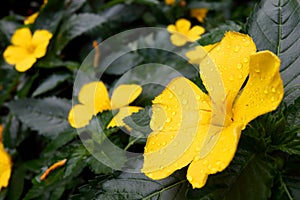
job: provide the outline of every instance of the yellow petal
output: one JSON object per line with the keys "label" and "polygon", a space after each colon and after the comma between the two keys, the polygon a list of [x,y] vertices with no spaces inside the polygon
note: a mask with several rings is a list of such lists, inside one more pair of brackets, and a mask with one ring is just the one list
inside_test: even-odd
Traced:
{"label": "yellow petal", "polygon": [[[249,63],[250,55],[256,52],[256,48],[254,43],[251,38],[247,35],[235,32],[227,32],[221,42],[209,52],[209,56],[200,64],[200,74],[204,84],[209,93],[211,97],[214,101],[221,101],[216,104],[223,103],[226,97],[226,107],[231,108],[233,102],[237,95],[249,72]],[[213,65],[209,62],[214,62],[215,65]]]}
{"label": "yellow petal", "polygon": [[39,14],[39,12],[37,12],[27,17],[24,22],[25,25],[33,24],[38,16]]}
{"label": "yellow petal", "polygon": [[170,38],[172,44],[176,46],[182,46],[186,44],[189,40],[186,36],[182,34],[177,32],[177,33],[172,34]]}
{"label": "yellow petal", "polygon": [[196,9],[191,9],[191,16],[197,18],[197,19],[199,22],[203,22],[205,18],[208,11],[208,9],[204,8],[198,8]]}
{"label": "yellow petal", "polygon": [[263,51],[255,54],[251,56],[250,61],[250,70],[249,79],[246,85],[241,94],[238,98],[234,106],[234,120],[242,123],[245,125],[252,120],[258,116],[274,110],[275,110],[280,103],[283,97],[284,92],[282,80],[280,76],[279,70],[280,66],[280,60],[276,55],[269,51]]}
{"label": "yellow petal", "polygon": [[167,5],[171,5],[175,4],[176,0],[165,0],[165,4]]}
{"label": "yellow petal", "polygon": [[124,107],[120,108],[118,113],[116,114],[108,125],[107,128],[118,126],[119,127],[124,126],[128,129],[126,130],[131,130],[131,128],[125,124],[123,120],[124,118],[129,116],[133,113],[137,112],[142,109],[142,107],[130,106],[126,106],[128,107]]}
{"label": "yellow petal", "polygon": [[0,177],[0,192],[3,187],[7,187],[8,185],[11,174],[12,162],[10,157],[8,153],[6,152],[2,143],[0,143]]}
{"label": "yellow petal", "polygon": [[191,42],[194,41],[198,40],[200,38],[200,34],[201,36],[205,31],[205,29],[203,27],[199,26],[194,26],[188,33],[188,37]]}
{"label": "yellow petal", "polygon": [[182,18],[183,19],[178,19],[175,24],[176,26],[176,30],[181,33],[186,34],[187,34],[191,26],[191,22],[187,20]]}
{"label": "yellow petal", "polygon": [[31,68],[36,61],[36,58],[35,58],[31,55],[27,57],[23,60],[15,64],[17,65],[15,67],[17,71],[22,72],[23,72]]}
{"label": "yellow petal", "polygon": [[75,128],[81,128],[89,124],[89,122],[92,118],[93,114],[93,109],[91,106],[81,105],[83,104],[80,104],[73,106],[69,113],[68,118],[68,120],[71,126]]}
{"label": "yellow petal", "polygon": [[46,30],[36,30],[34,34],[32,40],[32,44],[35,48],[34,52],[34,56],[37,58],[41,58],[42,57],[46,54],[47,50],[47,47],[49,43],[51,38],[52,38],[52,33]]}
{"label": "yellow petal", "polygon": [[217,43],[215,44],[203,46],[196,46],[194,50],[189,51],[186,53],[186,57],[188,58],[190,63],[194,64],[198,64],[199,65],[204,57],[208,56],[208,52],[210,51],[220,43]]}
{"label": "yellow petal", "polygon": [[115,89],[114,89],[111,100],[111,105],[112,109],[117,109],[127,105],[134,101],[141,93],[142,91],[142,87],[138,85],[134,84],[127,84],[129,85],[122,84],[124,85],[120,85]]}
{"label": "yellow petal", "polygon": [[150,126],[153,131],[148,138],[145,148],[144,159],[144,165],[142,171],[149,177],[153,179],[160,179],[166,177],[175,171],[189,164],[199,151],[205,136],[203,135],[199,135],[200,122],[210,123],[210,106],[209,97],[204,93],[193,83],[187,79],[182,77],[179,77],[172,80],[161,94],[154,99],[152,110],[153,113],[151,119]]}
{"label": "yellow petal", "polygon": [[21,62],[31,54],[26,50],[28,49],[19,46],[15,46],[9,45],[4,52],[3,56],[4,56],[5,61],[10,64],[15,64]]}
{"label": "yellow petal", "polygon": [[36,30],[33,35],[32,40],[32,42],[34,46],[38,46],[40,44],[45,42],[49,42],[49,41],[52,37],[52,33],[47,30]]}
{"label": "yellow petal", "polygon": [[12,43],[13,44],[17,46],[28,47],[31,42],[32,37],[31,32],[29,28],[23,28],[16,30],[12,37],[11,41]]}
{"label": "yellow petal", "polygon": [[172,24],[170,25],[168,25],[167,28],[168,32],[171,33],[177,32],[176,26]]}
{"label": "yellow petal", "polygon": [[108,92],[103,82],[99,81],[94,81],[96,82],[91,82],[84,85],[81,89],[78,95],[78,98],[81,103],[90,107],[93,108],[93,114],[96,115],[96,114],[105,110],[109,110],[111,109],[110,105],[110,101],[109,97]]}
{"label": "yellow petal", "polygon": [[207,178],[209,174],[214,174],[223,170],[228,166],[233,158],[236,151],[241,131],[243,125],[239,124],[232,124],[225,128],[220,132],[220,136],[216,144],[212,150],[208,152],[209,153],[204,156],[200,154],[208,147],[205,144],[201,150],[201,153],[196,156],[190,165],[187,174],[187,178],[194,188],[200,188],[204,186],[206,182]]}

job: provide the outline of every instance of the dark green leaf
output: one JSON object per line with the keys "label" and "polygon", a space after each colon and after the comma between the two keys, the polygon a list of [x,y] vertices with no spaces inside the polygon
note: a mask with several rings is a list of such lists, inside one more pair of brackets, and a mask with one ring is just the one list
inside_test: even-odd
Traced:
{"label": "dark green leaf", "polygon": [[98,15],[85,13],[85,14],[72,15],[72,16],[65,21],[62,25],[62,27],[59,32],[55,42],[56,42],[56,53],[59,54],[70,41],[80,35],[92,29],[101,24],[106,20]]}
{"label": "dark green leaf", "polygon": [[86,1],[87,0],[71,0],[69,4],[67,4],[67,13],[70,14],[74,13],[75,11],[81,8]]}
{"label": "dark green leaf", "polygon": [[96,174],[110,174],[114,171],[111,168],[105,165],[94,157],[92,156],[90,156],[87,161],[88,167],[89,165],[90,170]]}
{"label": "dark green leaf", "polygon": [[103,183],[103,193],[96,198],[99,199],[144,199],[142,200],[151,199],[160,199],[185,200],[185,194],[187,187],[187,182],[183,172],[178,172],[165,179],[159,181],[155,181],[148,178],[145,175],[136,173],[134,174],[127,173],[123,173],[118,177],[114,179],[109,180]]}
{"label": "dark green leaf", "polygon": [[49,30],[53,34],[55,34],[57,29],[60,24],[64,14],[64,1],[58,0],[51,0],[53,1],[48,1],[45,5],[41,10],[34,24],[33,23],[33,28],[34,30],[43,29]]}
{"label": "dark green leaf", "polygon": [[13,114],[19,118],[22,122],[34,130],[38,131],[40,135],[41,134],[48,137],[53,138],[62,132],[70,128],[67,118],[71,105],[68,101],[54,97],[51,97],[43,99],[31,99],[29,98],[12,101],[7,104]]}
{"label": "dark green leaf", "polygon": [[271,194],[271,188],[273,184],[273,180],[275,173],[275,167],[272,159],[265,155],[254,152],[254,150],[248,150],[248,148],[256,148],[251,143],[249,138],[245,138],[239,143],[241,143],[237,152],[236,153],[234,158],[228,168],[224,171],[215,175],[210,175],[206,184],[204,188],[195,190],[190,190],[188,194],[187,199],[200,200],[226,199],[230,200],[234,199],[253,200],[264,200],[269,198]]}
{"label": "dark green leaf", "polygon": [[284,81],[285,89],[288,89],[295,85],[300,83],[300,53],[299,49],[300,45],[300,22],[300,2],[297,0],[262,0],[256,7],[248,23],[248,32],[252,37],[257,46],[258,50],[270,50],[279,56],[281,60],[281,75]]}
{"label": "dark green leaf", "polygon": [[126,124],[134,130],[140,132],[145,134],[143,135],[147,135],[152,131],[149,124],[150,124],[151,114],[150,116],[151,109],[150,107],[146,107],[146,108],[141,110],[138,112],[132,114],[132,115],[125,118],[123,120]]}
{"label": "dark green leaf", "polygon": [[37,89],[33,92],[32,96],[34,97],[49,91],[53,89],[60,84],[66,80],[70,77],[68,74],[54,74],[50,76],[45,80],[45,81],[41,83]]}
{"label": "dark green leaf", "polygon": [[11,95],[11,94],[16,88],[19,80],[20,74],[19,74],[13,69],[2,69],[0,68],[0,105],[2,105]]}

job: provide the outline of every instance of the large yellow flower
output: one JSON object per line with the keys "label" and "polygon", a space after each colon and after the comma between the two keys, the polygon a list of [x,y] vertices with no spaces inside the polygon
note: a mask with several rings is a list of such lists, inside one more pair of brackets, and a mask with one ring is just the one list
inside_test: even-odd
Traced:
{"label": "large yellow flower", "polygon": [[8,46],[4,52],[4,57],[7,63],[15,65],[17,71],[23,72],[27,70],[33,66],[37,59],[42,57],[46,54],[48,45],[52,35],[49,31],[45,30],[38,30],[34,32],[33,37],[29,28],[22,28],[17,30],[12,37],[11,41],[13,45]]}
{"label": "large yellow flower", "polygon": [[[188,165],[187,178],[194,188],[200,188],[205,185],[208,175],[222,171],[227,167],[233,158],[237,147],[241,132],[249,122],[258,116],[276,109],[283,97],[283,86],[279,71],[280,61],[278,57],[269,51],[256,52],[255,44],[249,36],[234,32],[227,32],[220,43],[209,46],[206,58],[201,53],[200,74],[209,95],[202,92],[194,83],[183,77],[178,77],[172,80],[163,92],[153,100],[153,112],[150,124],[153,131],[150,135],[145,146],[143,172],[152,179],[159,179],[167,177],[175,171]],[[241,87],[246,80],[247,82],[244,88]]]}
{"label": "large yellow flower", "polygon": [[0,144],[0,192],[3,187],[7,187],[8,185],[11,174],[12,163],[11,159],[9,155],[5,150],[4,146],[2,142],[2,127],[0,124],[0,139],[1,137]]}
{"label": "large yellow flower", "polygon": [[167,28],[168,32],[169,32],[172,34],[170,38],[172,43],[173,44],[177,46],[182,46],[186,44],[188,42],[192,42],[197,40],[201,38],[200,37],[205,31],[205,29],[203,27],[199,26],[193,26],[191,29],[191,22],[185,19],[180,19],[176,21],[175,25],[169,25]]}
{"label": "large yellow flower", "polygon": [[110,101],[108,92],[103,82],[99,81],[95,81],[87,84],[82,87],[78,95],[78,99],[80,103],[72,107],[71,111],[70,109],[68,120],[72,127],[77,128],[81,128],[89,124],[89,122],[92,118],[94,114],[95,115],[106,110],[114,110],[118,109],[119,111],[114,117],[108,125],[107,128],[117,126],[127,126],[123,121],[124,118],[131,115],[133,113],[139,111],[142,107],[132,106],[127,106],[132,102],[141,94],[142,90],[140,86],[135,84],[121,85],[116,88],[113,92],[112,96]]}

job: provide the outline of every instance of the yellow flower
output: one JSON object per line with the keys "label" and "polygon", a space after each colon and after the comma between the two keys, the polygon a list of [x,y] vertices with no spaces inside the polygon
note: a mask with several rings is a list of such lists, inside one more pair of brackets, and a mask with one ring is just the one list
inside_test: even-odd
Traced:
{"label": "yellow flower", "polygon": [[[26,18],[24,21],[24,23],[25,25],[32,24],[34,23],[39,14],[39,12],[36,12]],[[41,10],[45,5],[46,3],[47,5],[48,0],[44,0],[44,2],[42,6],[41,5]]]}
{"label": "yellow flower", "polygon": [[[200,188],[204,186],[209,175],[222,171],[227,167],[233,158],[236,150],[241,132],[249,122],[258,116],[276,109],[283,97],[283,86],[279,71],[280,61],[278,57],[269,51],[256,52],[256,47],[250,36],[234,32],[228,32],[221,41],[207,52],[208,56],[202,58],[200,66],[200,74],[209,95],[202,92],[194,83],[183,77],[178,77],[172,80],[163,92],[153,100],[152,114],[150,126],[153,131],[149,136],[145,147],[143,171],[147,176],[153,179],[159,179],[167,177],[175,171],[188,165],[187,178],[194,188]],[[247,80],[245,87],[241,89],[242,85]]]}
{"label": "yellow flower", "polygon": [[168,5],[174,5],[176,1],[177,0],[165,0],[165,4]]}
{"label": "yellow flower", "polygon": [[196,9],[191,9],[191,16],[197,18],[197,19],[199,22],[203,22],[205,18],[208,11],[208,9],[204,8],[198,8]]}
{"label": "yellow flower", "polygon": [[4,146],[2,142],[2,127],[0,124],[0,139],[1,137],[0,144],[0,192],[3,187],[7,187],[9,183],[9,180],[11,175],[12,163],[11,159],[9,155],[5,150]]}
{"label": "yellow flower", "polygon": [[78,99],[80,103],[72,107],[71,111],[70,109],[68,120],[72,127],[77,128],[81,128],[89,124],[89,122],[92,118],[94,114],[95,115],[106,110],[114,110],[119,109],[119,111],[114,117],[108,125],[107,128],[117,126],[124,126],[129,129],[123,121],[124,118],[131,115],[133,113],[139,111],[142,107],[131,106],[127,106],[132,102],[141,94],[142,90],[140,86],[135,84],[121,85],[116,88],[113,92],[111,99],[105,86],[102,81],[96,81],[87,84],[82,87],[78,95]]}
{"label": "yellow flower", "polygon": [[17,30],[12,37],[11,41],[13,45],[8,46],[4,52],[4,57],[7,63],[15,65],[17,71],[23,72],[31,68],[33,64],[38,60],[36,59],[43,57],[46,53],[49,42],[52,37],[52,35],[49,31],[45,30],[38,30],[34,32],[33,37],[29,28],[23,28]]}
{"label": "yellow flower", "polygon": [[175,25],[169,25],[167,28],[168,32],[169,32],[172,34],[170,38],[172,43],[173,44],[177,46],[181,46],[185,45],[188,42],[192,42],[198,40],[200,37],[205,31],[205,30],[203,27],[199,26],[193,26],[191,29],[191,22],[185,19],[180,19],[176,21]]}

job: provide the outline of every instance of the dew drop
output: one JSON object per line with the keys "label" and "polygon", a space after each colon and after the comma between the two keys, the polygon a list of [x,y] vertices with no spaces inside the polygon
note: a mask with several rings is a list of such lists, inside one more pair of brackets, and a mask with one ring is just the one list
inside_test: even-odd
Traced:
{"label": "dew drop", "polygon": [[241,75],[239,75],[239,79],[242,79],[244,77]]}
{"label": "dew drop", "polygon": [[232,75],[230,75],[229,78],[230,81],[233,81],[234,80],[234,76]]}
{"label": "dew drop", "polygon": [[174,146],[178,146],[178,142],[175,141],[173,144]]}
{"label": "dew drop", "polygon": [[256,68],[255,71],[256,73],[260,73],[260,69]]}
{"label": "dew drop", "polygon": [[167,118],[166,121],[167,123],[171,122],[171,118]]}
{"label": "dew drop", "polygon": [[174,90],[176,89],[176,86],[171,86],[171,89]]}
{"label": "dew drop", "polygon": [[230,49],[231,47],[232,46],[228,44],[227,47],[227,49]]}
{"label": "dew drop", "polygon": [[210,163],[207,167],[207,168],[211,170],[212,166]]}
{"label": "dew drop", "polygon": [[271,97],[271,101],[274,102],[275,101],[275,97]]}
{"label": "dew drop", "polygon": [[222,50],[220,49],[222,48],[218,45],[216,49],[218,51]]}
{"label": "dew drop", "polygon": [[[170,137],[171,140],[175,138],[174,137],[172,134]],[[171,130],[171,127],[170,128]]]}
{"label": "dew drop", "polygon": [[237,69],[240,69],[238,70],[242,69],[242,65],[243,67],[242,63],[238,63],[237,65]]}
{"label": "dew drop", "polygon": [[159,166],[159,169],[162,170],[163,170],[164,167],[163,166]]}
{"label": "dew drop", "polygon": [[166,144],[166,142],[163,142],[162,145],[165,146]]}
{"label": "dew drop", "polygon": [[235,53],[239,52],[240,48],[241,47],[237,45],[234,50],[234,52],[237,52]]}
{"label": "dew drop", "polygon": [[221,161],[217,161],[216,164],[217,166],[218,164],[218,166],[222,164]]}
{"label": "dew drop", "polygon": [[199,100],[200,100],[201,96],[200,98],[200,95],[196,95],[196,99]]}
{"label": "dew drop", "polygon": [[185,99],[183,99],[182,102],[183,105],[185,105],[189,102]]}
{"label": "dew drop", "polygon": [[197,156],[193,159],[196,161],[200,160],[200,158],[201,157]]}
{"label": "dew drop", "polygon": [[187,178],[191,183],[193,179],[192,177],[193,176],[187,175]]}
{"label": "dew drop", "polygon": [[248,58],[244,58],[243,60],[245,64],[246,63],[248,62]]}
{"label": "dew drop", "polygon": [[170,100],[171,99],[173,98],[173,94],[171,92],[169,95]]}
{"label": "dew drop", "polygon": [[198,152],[200,152],[201,148],[199,147],[197,147],[196,150]]}
{"label": "dew drop", "polygon": [[154,177],[153,176],[153,175],[154,174],[150,173],[146,175],[150,178]]}
{"label": "dew drop", "polygon": [[246,47],[250,45],[250,41],[247,40],[245,43],[245,45]]}
{"label": "dew drop", "polygon": [[205,159],[203,162],[204,165],[207,165],[208,163],[207,159],[206,161]]}
{"label": "dew drop", "polygon": [[268,94],[268,90],[266,88],[264,91],[264,94]]}
{"label": "dew drop", "polygon": [[276,92],[276,89],[274,87],[270,90],[274,93]]}

